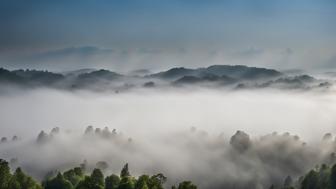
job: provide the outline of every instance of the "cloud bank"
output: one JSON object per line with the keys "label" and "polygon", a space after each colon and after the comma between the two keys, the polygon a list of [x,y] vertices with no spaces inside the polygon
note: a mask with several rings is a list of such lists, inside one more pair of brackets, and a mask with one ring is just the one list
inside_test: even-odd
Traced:
{"label": "cloud bank", "polygon": [[[71,93],[42,89],[19,94],[0,96],[1,105],[2,135],[8,137],[8,141],[0,144],[0,153],[1,157],[12,161],[12,166],[21,166],[31,174],[41,179],[45,173],[56,169],[63,170],[81,164],[86,160],[88,169],[95,167],[99,161],[107,162],[108,166],[104,171],[108,173],[118,173],[123,164],[129,163],[134,174],[138,175],[144,173],[152,174],[162,172],[169,178],[168,183],[173,185],[181,180],[191,180],[203,188],[247,188],[268,188],[271,183],[281,185],[286,176],[291,175],[294,179],[319,163],[333,163],[335,144],[332,136],[328,135],[322,140],[325,133],[335,133],[334,127],[336,120],[334,116],[336,112],[335,106],[336,100],[332,93],[300,92],[283,92],[266,90],[260,91],[245,91],[225,92],[217,90],[199,90],[198,92],[176,91],[161,92],[137,91],[133,93],[117,94],[102,94],[82,92]],[[87,125],[93,125],[92,132],[84,132]],[[17,135],[19,140],[11,141],[12,135]],[[46,134],[38,135],[42,129]]]}

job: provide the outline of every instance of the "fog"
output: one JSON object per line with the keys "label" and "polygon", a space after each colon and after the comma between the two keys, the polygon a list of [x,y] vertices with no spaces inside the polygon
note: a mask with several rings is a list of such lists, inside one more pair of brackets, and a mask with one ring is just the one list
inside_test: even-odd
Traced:
{"label": "fog", "polygon": [[[1,136],[9,138],[7,142],[0,143],[0,157],[12,161],[12,167],[21,166],[29,173],[40,180],[47,172],[57,169],[62,171],[80,164],[86,159],[88,170],[93,168],[100,161],[106,161],[109,166],[104,170],[107,174],[119,172],[124,163],[129,162],[131,174],[137,175],[145,173],[150,174],[161,172],[168,177],[168,184],[174,184],[182,180],[191,180],[201,188],[247,188],[268,188],[271,183],[280,185],[288,174],[295,179],[317,164],[334,162],[332,153],[336,147],[332,136],[328,135],[322,140],[325,133],[335,133],[336,117],[336,102],[335,91],[332,89],[327,92],[309,91],[253,90],[238,90],[234,91],[209,89],[200,89],[189,91],[185,89],[177,90],[135,90],[123,93],[97,93],[84,91],[68,92],[48,89],[24,90],[0,95]],[[102,130],[84,135],[84,131],[89,124]],[[42,129],[46,134],[42,142],[36,138]],[[54,131],[49,135],[50,131],[56,127],[60,127],[59,133]],[[19,140],[11,141],[13,135],[18,135]],[[103,128],[109,127],[109,132],[105,136]]]}

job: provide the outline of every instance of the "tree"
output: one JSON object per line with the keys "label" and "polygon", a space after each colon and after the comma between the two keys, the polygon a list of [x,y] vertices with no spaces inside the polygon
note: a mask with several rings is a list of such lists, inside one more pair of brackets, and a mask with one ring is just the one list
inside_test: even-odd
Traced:
{"label": "tree", "polygon": [[136,181],[133,177],[129,176],[125,176],[127,177],[122,177],[122,178],[119,185],[118,189],[135,189],[135,185]]}
{"label": "tree", "polygon": [[95,184],[102,186],[104,186],[104,176],[100,169],[96,169],[98,168],[94,169],[91,175],[91,178]]}
{"label": "tree", "polygon": [[118,176],[114,174],[112,174],[112,175],[105,178],[105,189],[117,189],[120,183],[120,179],[119,176]]}
{"label": "tree", "polygon": [[145,185],[144,185],[139,189],[149,189],[146,183]]}
{"label": "tree", "polygon": [[149,188],[163,189],[163,185],[166,181],[167,179],[162,173],[158,173],[160,174],[153,175],[150,179],[148,183]]}
{"label": "tree", "polygon": [[183,181],[183,182],[179,184],[178,189],[197,189],[197,186],[194,185],[190,182],[192,181]]}
{"label": "tree", "polygon": [[320,188],[329,188],[329,184],[331,169],[326,164],[322,164],[322,165],[319,171],[319,184]]}
{"label": "tree", "polygon": [[10,172],[10,169],[7,161],[0,159],[0,188],[3,189],[7,189],[12,176]]}
{"label": "tree", "polygon": [[317,172],[313,170],[311,170],[305,177],[302,182],[301,185],[301,189],[318,189],[319,185],[319,180]]}
{"label": "tree", "polygon": [[70,181],[66,180],[61,173],[57,173],[59,174],[54,178],[46,181],[44,187],[44,189],[73,189],[73,187]]}
{"label": "tree", "polygon": [[84,160],[83,163],[80,164],[81,171],[82,170],[84,170],[85,171],[87,167],[88,163],[87,160]]}
{"label": "tree", "polygon": [[79,183],[76,187],[76,189],[103,189],[105,188],[101,185],[99,185],[96,183],[94,181],[90,176],[86,176],[85,179],[80,182]]}
{"label": "tree", "polygon": [[64,174],[63,175],[66,180],[70,181],[73,186],[77,186],[80,181],[84,178],[81,168],[77,167],[76,168],[68,170],[69,171],[64,172]]}
{"label": "tree", "polygon": [[85,135],[92,135],[94,131],[93,126],[88,126],[85,131]]}
{"label": "tree", "polygon": [[238,131],[231,137],[230,142],[231,146],[235,149],[240,152],[243,152],[249,149],[251,145],[250,137],[245,132],[241,131]]}
{"label": "tree", "polygon": [[84,177],[83,171],[81,167],[76,167],[72,170],[74,170],[75,174],[81,177]]}
{"label": "tree", "polygon": [[331,169],[330,177],[329,181],[330,183],[330,189],[336,189],[336,163]]}
{"label": "tree", "polygon": [[13,176],[10,181],[8,189],[41,189],[42,187],[33,179],[29,176],[28,176],[22,172],[21,168],[17,168]]}
{"label": "tree", "polygon": [[6,137],[2,137],[0,141],[2,142],[0,143],[6,143],[7,142],[7,138]]}
{"label": "tree", "polygon": [[120,175],[121,178],[128,177],[130,176],[130,173],[128,167],[128,163],[126,163],[122,169]]}
{"label": "tree", "polygon": [[104,189],[104,176],[100,170],[98,169],[94,169],[91,175],[92,176],[87,176],[80,182],[78,184],[76,188],[77,189]]}
{"label": "tree", "polygon": [[139,177],[135,185],[135,189],[140,189],[145,188],[147,187],[148,189],[148,185],[150,181],[150,177],[147,175],[143,175]]}
{"label": "tree", "polygon": [[37,139],[37,143],[42,144],[46,143],[49,139],[49,136],[43,131],[41,131],[38,136]]}

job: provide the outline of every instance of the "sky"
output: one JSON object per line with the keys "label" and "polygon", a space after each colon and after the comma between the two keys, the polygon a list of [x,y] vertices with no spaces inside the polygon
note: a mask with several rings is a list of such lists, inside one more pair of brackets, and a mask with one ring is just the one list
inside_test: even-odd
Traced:
{"label": "sky", "polygon": [[58,70],[63,70],[98,67],[126,71],[137,69],[166,69],[173,66],[194,67],[202,67],[214,64],[241,64],[253,66],[260,66],[280,69],[327,70],[336,68],[336,26],[335,22],[336,12],[336,1],[332,0],[200,0],[85,0],[78,1],[72,0],[29,0],[1,0],[0,5],[0,66],[11,69],[18,68],[32,68]]}

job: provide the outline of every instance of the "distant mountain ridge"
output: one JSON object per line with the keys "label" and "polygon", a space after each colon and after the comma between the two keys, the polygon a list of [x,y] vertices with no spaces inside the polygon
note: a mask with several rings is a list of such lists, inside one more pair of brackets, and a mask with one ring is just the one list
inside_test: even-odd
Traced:
{"label": "distant mountain ridge", "polygon": [[[29,88],[40,87],[55,88],[69,90],[85,89],[101,91],[107,90],[122,91],[137,87],[151,88],[155,88],[163,86],[178,87],[189,86],[216,87],[227,87],[239,89],[246,88],[275,88],[296,89],[325,88],[329,88],[333,84],[327,81],[316,79],[308,75],[289,76],[273,69],[261,68],[238,65],[215,65],[204,68],[199,68],[193,69],[181,67],[169,69],[169,70],[147,75],[123,74],[102,69],[98,70],[94,69],[82,69],[69,72],[59,73],[55,73],[47,71],[31,70],[15,70],[11,71],[0,67],[0,86],[16,86]],[[147,70],[142,72],[147,72]]]}
{"label": "distant mountain ridge", "polygon": [[150,75],[150,77],[165,79],[177,79],[181,78],[185,76],[203,77],[210,76],[216,76],[220,77],[225,76],[235,79],[260,79],[273,78],[278,77],[283,75],[282,73],[276,70],[270,69],[253,67],[249,67],[241,65],[214,65],[206,68],[202,68],[192,69],[182,67],[178,68],[173,68],[169,70]]}

